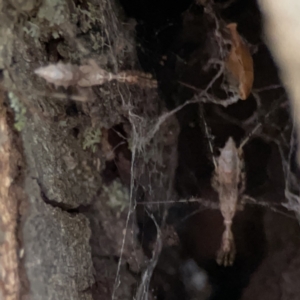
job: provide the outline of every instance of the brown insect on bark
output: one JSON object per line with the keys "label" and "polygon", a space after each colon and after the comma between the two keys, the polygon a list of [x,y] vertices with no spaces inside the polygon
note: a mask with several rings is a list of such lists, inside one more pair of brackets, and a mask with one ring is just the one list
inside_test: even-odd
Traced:
{"label": "brown insect on bark", "polygon": [[237,23],[231,23],[226,26],[230,32],[231,44],[232,42],[231,49],[227,58],[225,64],[226,69],[230,78],[238,88],[239,95],[241,100],[246,100],[250,94],[253,85],[254,77],[253,60],[250,52],[248,47],[242,39],[239,34],[237,30]]}
{"label": "brown insect on bark", "polygon": [[65,88],[76,85],[80,87],[89,87],[97,85],[101,85],[107,82],[114,80],[125,83],[134,85],[138,85],[143,88],[157,88],[157,81],[153,79],[151,74],[146,73],[139,71],[134,71],[130,70],[121,72],[117,74],[111,73],[99,67],[95,61],[90,59],[87,64],[78,66],[77,65],[65,64],[60,62],[56,64],[51,64],[47,66],[36,69],[35,72],[37,75],[45,79],[47,82],[52,83],[56,86],[64,86]]}
{"label": "brown insect on bark", "polygon": [[233,219],[237,209],[240,198],[245,188],[245,178],[243,170],[244,166],[241,148],[237,148],[234,140],[230,137],[223,148],[221,149],[220,154],[215,160],[215,172],[212,181],[213,188],[218,192],[220,208],[224,221],[225,229],[223,233],[221,247],[217,255],[217,263],[221,265],[228,266],[233,264],[236,250],[235,249],[234,237],[231,228]]}

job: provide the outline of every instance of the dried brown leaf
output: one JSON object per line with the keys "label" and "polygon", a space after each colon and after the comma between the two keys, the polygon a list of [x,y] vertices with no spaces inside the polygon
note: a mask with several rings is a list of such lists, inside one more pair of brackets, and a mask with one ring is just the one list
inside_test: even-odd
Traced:
{"label": "dried brown leaf", "polygon": [[239,93],[241,100],[246,100],[250,94],[252,89],[254,78],[253,60],[249,49],[242,39],[238,33],[236,23],[231,23],[226,26],[230,30],[232,44],[231,49],[226,61],[225,65],[230,74],[233,78],[238,84]]}

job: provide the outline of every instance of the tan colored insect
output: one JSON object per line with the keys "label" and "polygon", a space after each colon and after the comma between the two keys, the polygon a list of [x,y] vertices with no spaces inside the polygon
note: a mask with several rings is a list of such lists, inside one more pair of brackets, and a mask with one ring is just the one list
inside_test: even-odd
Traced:
{"label": "tan colored insect", "polygon": [[237,30],[237,23],[231,23],[226,26],[230,30],[231,44],[232,42],[231,49],[225,63],[225,68],[228,73],[228,77],[238,86],[239,95],[241,100],[246,100],[250,94],[252,89],[254,78],[253,60],[250,52],[248,47],[242,39],[239,34]]}
{"label": "tan colored insect", "polygon": [[36,69],[35,72],[37,75],[45,79],[47,82],[52,83],[56,86],[63,86],[66,88],[70,86],[89,87],[97,85],[101,85],[107,82],[114,80],[125,83],[129,84],[138,85],[144,88],[157,88],[157,81],[153,79],[151,74],[146,73],[139,71],[134,71],[130,70],[121,72],[117,74],[111,73],[99,67],[94,60],[90,59],[87,64],[78,66],[77,65],[65,64],[60,62],[56,64],[51,64],[47,66]]}
{"label": "tan colored insect", "polygon": [[230,137],[227,141],[223,149],[221,149],[220,155],[215,160],[215,171],[212,180],[212,186],[218,192],[220,208],[224,221],[225,229],[223,233],[221,247],[217,255],[217,263],[225,266],[232,265],[234,261],[236,251],[235,248],[234,238],[231,227],[232,227],[232,222],[237,209],[240,198],[245,188],[244,164],[242,156],[242,152],[241,148],[237,148],[234,140]]}

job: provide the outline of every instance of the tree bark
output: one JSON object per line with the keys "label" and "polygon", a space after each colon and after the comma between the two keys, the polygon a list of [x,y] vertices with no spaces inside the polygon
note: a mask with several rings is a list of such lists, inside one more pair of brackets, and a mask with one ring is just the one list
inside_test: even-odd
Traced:
{"label": "tree bark", "polygon": [[[132,274],[141,272],[145,261],[145,257],[136,239],[137,230],[129,191],[131,180],[131,159],[130,145],[123,139],[120,146],[111,141],[114,126],[119,124],[130,129],[124,132],[135,143],[131,149],[135,149],[137,140],[129,125],[135,124],[141,137],[143,131],[142,124],[134,123],[135,115],[143,116],[146,125],[161,114],[163,106],[156,92],[113,82],[92,88],[84,89],[69,88],[56,90],[33,72],[39,67],[60,61],[79,65],[91,58],[104,69],[115,74],[121,70],[136,69],[137,61],[133,36],[134,24],[131,20],[126,20],[114,1],[93,0],[85,4],[77,1],[32,1],[5,1],[0,1],[1,14],[0,41],[0,70],[3,74],[0,101],[1,156],[0,160],[1,176],[0,193],[1,197],[0,268],[2,299],[110,299],[113,293],[115,299],[131,299],[136,280]],[[176,145],[176,131],[177,125],[162,125],[162,134],[156,145]],[[102,176],[112,161],[111,150],[120,170],[119,179],[114,177],[108,186],[102,182],[110,176]],[[174,157],[165,156],[154,168],[162,166],[174,174]],[[168,173],[155,179],[166,184],[173,178]],[[87,102],[74,102],[71,95],[87,98]],[[175,139],[167,139],[170,131]],[[148,146],[143,143],[143,148],[152,146],[147,139]],[[139,149],[133,151],[138,159]],[[141,179],[145,183],[150,179],[146,177]],[[149,166],[153,157],[149,154]],[[151,193],[156,196],[161,190]],[[125,231],[129,223],[131,230]],[[169,126],[175,127],[172,133]],[[114,146],[118,149],[114,155]]]}

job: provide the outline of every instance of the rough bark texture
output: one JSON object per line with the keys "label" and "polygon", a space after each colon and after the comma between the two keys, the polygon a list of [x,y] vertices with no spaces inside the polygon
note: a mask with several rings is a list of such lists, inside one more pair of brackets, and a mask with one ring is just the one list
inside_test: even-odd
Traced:
{"label": "rough bark texture", "polygon": [[23,167],[20,153],[16,147],[13,133],[12,133],[7,115],[7,111],[4,105],[5,94],[2,85],[0,91],[0,154],[1,152],[0,164],[1,176],[0,193],[1,205],[0,203],[1,217],[1,227],[0,231],[1,241],[0,247],[1,259],[1,268],[0,272],[1,282],[1,288],[0,299],[18,299],[21,292],[19,288],[20,284],[19,251],[18,242],[16,234],[17,229],[18,207],[19,201],[24,200],[23,192],[20,186],[17,186],[20,184],[19,175],[17,171],[18,167]]}
{"label": "rough bark texture", "polygon": [[[131,131],[124,131],[120,146],[120,134],[115,137],[113,127],[119,124],[129,126],[136,112],[143,116],[146,123],[160,114],[162,106],[155,91],[145,92],[137,86],[132,88],[124,84],[113,83],[86,90],[69,89],[56,91],[33,72],[37,67],[61,60],[78,65],[86,58],[92,58],[105,69],[116,73],[121,69],[132,69],[136,64],[135,48],[132,34],[134,27],[130,20],[126,20],[114,1],[92,1],[84,3],[76,3],[72,1],[31,1],[1,1],[0,54],[0,68],[3,74],[3,87],[1,91],[1,183],[1,213],[3,236],[1,240],[1,289],[4,299],[16,299],[28,297],[32,299],[109,299],[114,294],[115,299],[131,299],[134,292],[132,286],[137,284],[132,273],[140,273],[145,259],[136,238],[137,230],[133,215],[129,188],[131,180],[131,154],[124,136],[130,137]],[[68,100],[68,94],[83,93],[89,100],[85,103],[78,103]],[[121,182],[110,170],[111,157],[112,153],[120,172]],[[167,167],[174,162],[166,157],[160,162],[155,161],[156,168]],[[147,129],[137,122],[136,129],[140,135]],[[58,92],[66,98],[62,100],[50,96]],[[18,168],[21,175],[17,183],[13,180]],[[143,149],[151,147],[150,139],[147,144],[139,143]],[[101,176],[102,172],[107,173],[105,187]],[[149,153],[148,159],[150,166],[155,154]],[[162,130],[165,140],[171,131],[166,127],[166,133]],[[16,141],[23,145],[16,154]],[[8,124],[9,114],[14,113],[14,119]],[[168,183],[172,177],[169,173],[164,175]],[[14,126],[15,142],[10,138]],[[112,257],[121,257],[119,264]],[[158,173],[157,180],[163,180]],[[163,140],[161,147],[168,143]],[[143,180],[146,185],[149,177]],[[127,270],[126,263],[132,271]],[[133,143],[136,137],[132,134]]]}

